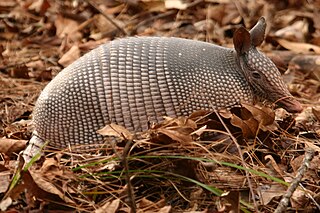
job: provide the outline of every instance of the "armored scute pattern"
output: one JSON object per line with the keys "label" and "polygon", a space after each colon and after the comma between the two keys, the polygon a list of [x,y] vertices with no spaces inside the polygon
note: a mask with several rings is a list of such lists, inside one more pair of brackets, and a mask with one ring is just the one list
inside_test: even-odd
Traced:
{"label": "armored scute pattern", "polygon": [[187,115],[198,109],[229,108],[238,104],[240,100],[251,102],[253,97],[250,87],[236,67],[236,62],[233,50],[202,42],[175,38],[128,38],[114,41],[108,44],[103,45],[87,54],[65,69],[50,82],[38,99],[34,113],[34,124],[36,128],[36,134],[41,138],[48,138],[52,146],[66,147],[67,145],[86,144],[102,141],[102,137],[95,132],[109,123],[116,123],[124,126],[130,130],[139,131],[146,130],[149,122],[160,122],[163,116],[172,116]]}

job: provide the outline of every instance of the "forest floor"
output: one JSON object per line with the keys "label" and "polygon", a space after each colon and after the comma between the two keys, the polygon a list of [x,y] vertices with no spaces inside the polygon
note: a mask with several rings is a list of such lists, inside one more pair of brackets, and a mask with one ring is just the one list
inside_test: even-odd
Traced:
{"label": "forest floor", "polygon": [[[202,0],[190,1],[184,0],[75,0],[71,1],[55,0],[0,1],[0,151],[1,155],[0,174],[0,210],[6,212],[141,212],[271,212],[320,212],[320,139],[320,1],[228,0]],[[266,39],[260,48],[278,67],[290,91],[303,106],[302,113],[291,114],[282,109],[273,109],[268,106],[253,106],[245,104],[230,111],[216,112],[196,112],[188,117],[170,118],[142,133],[133,133],[115,125],[111,127],[117,131],[105,130],[104,134],[118,137],[117,143],[98,149],[93,149],[91,153],[72,152],[68,149],[54,150],[48,145],[44,156],[27,170],[20,171],[20,179],[15,182],[17,164],[24,165],[17,153],[24,149],[32,133],[32,112],[37,98],[47,83],[63,69],[85,53],[102,44],[120,37],[135,36],[155,36],[178,37],[204,41],[233,48],[232,36],[235,30],[241,26],[251,29],[262,15],[267,21]],[[287,200],[288,204],[282,205],[281,199]]]}

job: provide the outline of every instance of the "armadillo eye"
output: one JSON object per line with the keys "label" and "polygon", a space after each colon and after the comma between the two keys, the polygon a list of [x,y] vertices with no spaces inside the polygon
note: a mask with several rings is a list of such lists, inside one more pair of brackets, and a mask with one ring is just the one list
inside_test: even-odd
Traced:
{"label": "armadillo eye", "polygon": [[256,79],[261,79],[261,76],[259,72],[255,71],[253,72],[252,73],[252,77]]}

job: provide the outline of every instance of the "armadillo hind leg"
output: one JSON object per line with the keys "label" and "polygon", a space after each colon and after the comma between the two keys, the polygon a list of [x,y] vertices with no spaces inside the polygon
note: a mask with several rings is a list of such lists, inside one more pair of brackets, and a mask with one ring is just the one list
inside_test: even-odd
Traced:
{"label": "armadillo hind leg", "polygon": [[36,155],[41,152],[41,150],[45,143],[46,142],[35,134],[34,133],[31,139],[30,138],[29,144],[25,150],[23,151],[22,155],[25,161],[25,163],[29,163],[32,158]]}

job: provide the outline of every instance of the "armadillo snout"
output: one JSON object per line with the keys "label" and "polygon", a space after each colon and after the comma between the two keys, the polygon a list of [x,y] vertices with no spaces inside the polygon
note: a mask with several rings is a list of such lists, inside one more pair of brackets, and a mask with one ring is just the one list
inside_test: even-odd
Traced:
{"label": "armadillo snout", "polygon": [[295,99],[292,97],[285,97],[287,98],[283,98],[276,103],[287,111],[291,113],[298,113],[302,111],[303,109],[302,105]]}

